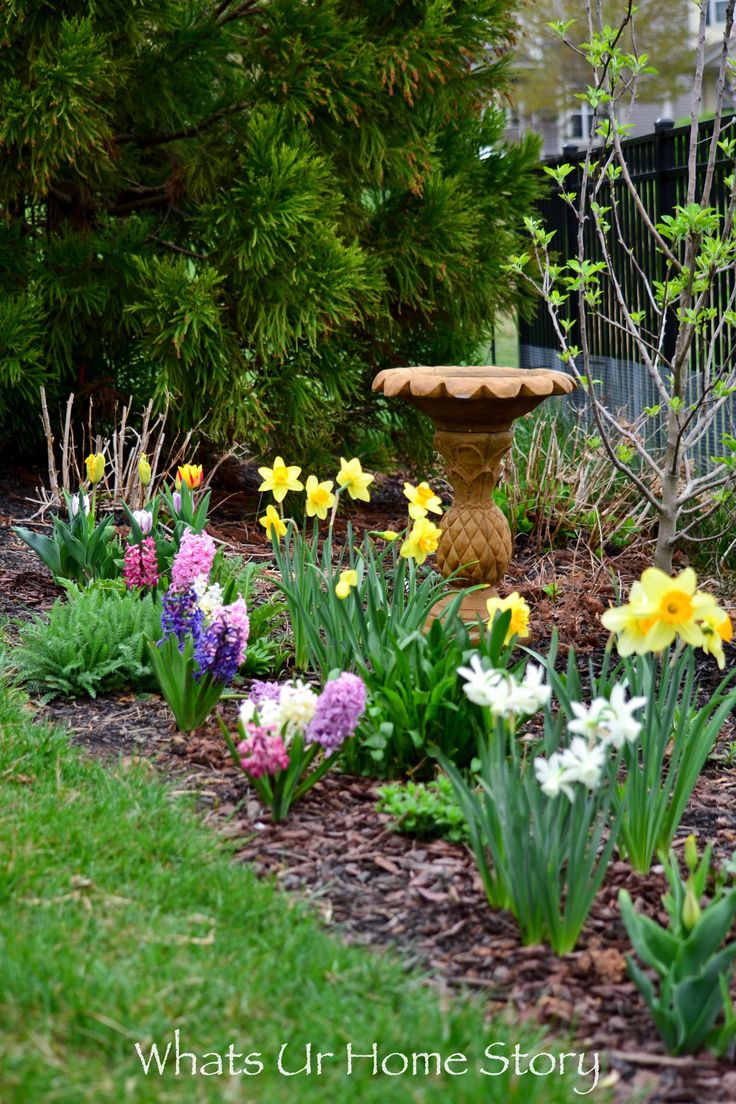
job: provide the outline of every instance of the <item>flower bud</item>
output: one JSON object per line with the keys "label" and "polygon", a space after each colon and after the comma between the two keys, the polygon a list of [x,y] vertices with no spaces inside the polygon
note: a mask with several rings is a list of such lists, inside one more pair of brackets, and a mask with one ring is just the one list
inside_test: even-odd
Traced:
{"label": "flower bud", "polygon": [[96,454],[91,454],[84,460],[86,467],[88,480],[92,485],[96,485],[103,477],[105,469],[105,456],[101,453]]}
{"label": "flower bud", "polygon": [[152,470],[145,453],[142,453],[139,459],[138,468],[139,479],[142,486],[146,487],[150,484],[152,477]]}
{"label": "flower bud", "polygon": [[682,913],[682,921],[685,928],[688,932],[692,930],[697,923],[701,915],[701,909],[698,901],[695,896],[692,886],[688,883]]}
{"label": "flower bud", "polygon": [[182,502],[181,495],[179,491],[175,491],[172,496],[172,500],[174,509],[178,514],[181,510]]}
{"label": "flower bud", "polygon": [[684,858],[686,865],[691,873],[694,871],[698,863],[698,855],[695,835],[692,834],[687,837],[684,848]]}
{"label": "flower bud", "polygon": [[70,497],[70,510],[72,516],[77,516],[80,509],[80,505],[85,516],[89,515],[90,507],[90,500],[89,496],[81,492],[78,494]]}
{"label": "flower bud", "polygon": [[133,517],[139,526],[143,535],[146,536],[151,533],[153,522],[153,518],[150,511],[144,509],[131,512]]}

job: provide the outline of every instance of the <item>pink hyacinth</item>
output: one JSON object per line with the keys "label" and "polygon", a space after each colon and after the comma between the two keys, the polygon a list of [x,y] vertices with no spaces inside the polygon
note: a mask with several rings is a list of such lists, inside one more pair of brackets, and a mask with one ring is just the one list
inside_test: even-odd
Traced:
{"label": "pink hyacinth", "polygon": [[126,584],[129,589],[149,587],[155,587],[158,582],[158,570],[156,546],[154,540],[150,537],[145,537],[140,544],[128,545],[124,553],[124,575]]}
{"label": "pink hyacinth", "polygon": [[272,728],[251,724],[247,726],[248,737],[236,747],[241,759],[241,767],[250,777],[256,779],[266,775],[273,775],[289,767],[289,757],[281,736],[273,733]]}
{"label": "pink hyacinth", "polygon": [[223,606],[216,610],[213,616],[213,623],[223,624],[237,633],[240,641],[240,651],[238,661],[239,666],[243,664],[245,660],[247,643],[249,635],[249,618],[245,601],[241,596],[236,601],[229,605]]}
{"label": "pink hyacinth", "polygon": [[175,590],[184,590],[189,588],[198,576],[203,575],[208,578],[215,556],[216,548],[213,538],[207,533],[196,534],[189,528],[183,535],[179,550],[174,558],[172,566],[171,587]]}

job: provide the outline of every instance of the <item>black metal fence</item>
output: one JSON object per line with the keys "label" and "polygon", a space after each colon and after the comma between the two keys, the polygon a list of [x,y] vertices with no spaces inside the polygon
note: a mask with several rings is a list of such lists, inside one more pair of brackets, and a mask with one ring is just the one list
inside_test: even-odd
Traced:
{"label": "black metal fence", "polygon": [[[588,331],[594,376],[602,381],[599,392],[609,408],[625,411],[631,419],[660,400],[654,385],[638,357],[636,343],[624,327],[612,284],[604,281],[602,311],[612,322],[588,315]],[[675,128],[670,120],[658,122],[654,133],[624,141],[628,171],[648,214],[654,223],[686,203],[690,126]],[[613,227],[608,237],[612,263],[629,309],[644,312],[644,327],[656,333],[659,325],[645,284],[664,278],[664,261],[644,223],[625,184],[616,185],[618,228],[613,224],[614,214],[607,216]],[[559,346],[546,305],[541,302],[533,319],[519,323],[519,363],[521,367],[558,367]],[[546,229],[556,231],[551,246],[562,262],[577,255],[578,222],[575,214],[552,187],[537,207]],[[726,179],[734,166],[718,151],[709,203],[724,214],[730,200]],[[719,449],[722,432],[733,432],[736,403],[726,404],[700,445],[701,457]],[[576,166],[565,182],[566,191],[577,191],[585,154],[567,149],[563,156],[546,162],[555,167],[567,163]],[[694,395],[712,339],[707,332],[692,348],[690,373]],[[706,121],[699,126],[698,153],[698,183],[702,186],[714,124]],[[728,326],[715,342],[714,363],[724,367],[735,362],[736,352]],[[733,273],[726,274],[716,284],[710,305],[716,308],[715,326],[733,290]],[[592,218],[585,223],[586,256],[593,261],[603,259]],[[666,321],[663,352],[666,357],[674,351],[678,322],[671,311]],[[569,314],[576,322],[570,341],[577,344],[577,293],[568,300]],[[725,124],[723,138],[736,134],[736,115]],[[576,394],[575,405],[585,405],[584,395]],[[599,202],[608,205],[605,186]]]}

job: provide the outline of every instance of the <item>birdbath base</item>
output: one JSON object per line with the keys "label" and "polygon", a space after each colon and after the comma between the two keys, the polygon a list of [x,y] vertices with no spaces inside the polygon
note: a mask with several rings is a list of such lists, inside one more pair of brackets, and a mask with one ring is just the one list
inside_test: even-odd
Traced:
{"label": "birdbath base", "polygon": [[[495,586],[508,569],[512,553],[511,533],[505,516],[493,500],[502,458],[512,445],[512,420],[531,411],[548,396],[572,392],[576,385],[571,377],[559,371],[474,367],[434,366],[383,370],[374,378],[373,390],[406,400],[433,419],[436,429],[434,443],[446,461],[447,478],[454,490],[454,502],[440,522],[442,533],[437,551],[437,565],[440,573],[457,587],[484,586],[464,597],[459,610],[462,619],[469,622],[487,618],[486,601],[496,594]],[[445,595],[431,611],[429,624],[438,617],[455,596]]]}

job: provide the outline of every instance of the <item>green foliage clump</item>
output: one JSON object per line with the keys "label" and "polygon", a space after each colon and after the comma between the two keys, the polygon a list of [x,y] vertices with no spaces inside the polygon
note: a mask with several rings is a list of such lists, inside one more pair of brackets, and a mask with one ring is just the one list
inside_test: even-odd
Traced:
{"label": "green foliage clump", "polygon": [[429,783],[395,782],[378,789],[380,799],[376,807],[378,812],[390,815],[393,819],[397,831],[426,840],[444,838],[453,842],[466,842],[470,838],[463,812],[455,796],[451,783],[443,774]]}
{"label": "green foliage clump", "polygon": [[458,670],[474,651],[487,658],[495,668],[506,668],[511,649],[501,646],[503,635],[489,633],[479,625],[477,642],[471,640],[469,627],[451,612],[442,620],[435,620],[428,632],[396,626],[380,652],[372,653],[360,665],[359,673],[366,683],[369,699],[360,739],[352,742],[345,752],[347,769],[382,777],[412,776],[415,780],[431,778],[435,773],[437,752],[449,757],[462,771],[470,767],[477,754],[478,741],[483,731],[481,713],[465,694]]}
{"label": "green foliage clump", "polygon": [[143,596],[126,592],[121,584],[92,585],[82,590],[69,583],[66,597],[55,601],[48,618],[38,617],[21,630],[19,648],[12,653],[23,683],[46,698],[84,696],[95,697],[99,694],[129,687],[141,690],[154,690],[156,682],[147,652],[146,641],[159,639],[161,627],[161,604],[151,594]]}
{"label": "green foliage clump", "polygon": [[377,455],[382,450],[379,425],[418,424],[408,411],[396,412],[370,393],[370,377],[388,364],[445,363],[471,359],[491,334],[495,313],[515,306],[519,292],[503,268],[538,189],[536,138],[512,147],[502,140],[509,63],[501,58],[514,37],[516,0],[437,2],[259,0],[192,5],[190,0],[142,0],[135,4],[54,5],[17,0],[0,11],[0,142],[5,153],[0,174],[0,434],[28,423],[41,382],[58,398],[68,392],[133,393],[136,408],[151,396],[188,429],[202,421],[219,440],[248,436],[256,446],[334,452],[336,439],[352,446],[365,426]]}
{"label": "green foliage clump", "polygon": [[729,989],[736,952],[736,941],[724,944],[736,915],[736,886],[732,883],[736,867],[733,859],[722,869],[716,871],[713,895],[703,908],[702,903],[710,872],[712,847],[708,846],[699,861],[694,837],[689,837],[685,849],[688,877],[683,879],[675,854],[662,855],[670,890],[661,899],[669,920],[667,928],[635,910],[629,893],[623,888],[619,893],[621,916],[636,954],[655,975],[656,983],[627,955],[629,972],[645,1002],[668,1050],[673,1054],[696,1053],[705,1046],[721,1057],[729,1053],[733,1056],[736,1033],[736,1014]]}

